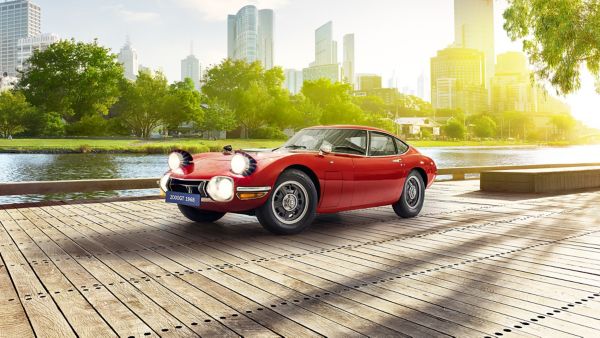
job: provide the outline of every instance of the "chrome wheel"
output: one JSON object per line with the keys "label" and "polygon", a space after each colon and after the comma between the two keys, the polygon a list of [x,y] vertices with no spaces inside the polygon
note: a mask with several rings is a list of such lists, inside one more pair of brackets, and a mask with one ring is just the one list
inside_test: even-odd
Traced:
{"label": "chrome wheel", "polygon": [[406,190],[404,195],[407,206],[412,209],[416,209],[420,205],[421,199],[421,192],[422,186],[421,181],[414,176],[410,176],[407,180],[405,187]]}
{"label": "chrome wheel", "polygon": [[299,182],[293,181],[286,181],[279,185],[273,193],[272,198],[272,210],[274,215],[278,221],[284,224],[291,225],[301,221],[307,212],[309,203],[307,190]]}

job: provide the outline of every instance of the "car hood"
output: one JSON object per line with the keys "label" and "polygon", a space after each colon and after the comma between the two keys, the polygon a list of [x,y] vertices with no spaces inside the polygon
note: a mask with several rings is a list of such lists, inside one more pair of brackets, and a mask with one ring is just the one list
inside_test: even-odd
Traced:
{"label": "car hood", "polygon": [[[231,175],[230,168],[231,159],[235,154],[228,154],[213,152],[209,153],[202,153],[193,156],[193,164],[185,168],[182,173],[173,172],[172,177],[196,179],[205,179],[221,175]],[[289,156],[293,156],[296,152],[266,150],[260,149],[247,149],[242,150],[256,160],[258,166],[265,165],[273,161]]]}

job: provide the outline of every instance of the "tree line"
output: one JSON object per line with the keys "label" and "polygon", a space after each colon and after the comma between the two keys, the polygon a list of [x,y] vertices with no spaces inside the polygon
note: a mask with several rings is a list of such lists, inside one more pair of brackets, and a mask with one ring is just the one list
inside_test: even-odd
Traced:
{"label": "tree line", "polygon": [[202,91],[197,91],[190,79],[169,84],[162,72],[140,71],[135,81],[125,80],[123,67],[109,50],[96,42],[86,43],[66,40],[55,43],[45,50],[34,53],[14,90],[0,94],[0,131],[5,138],[10,135],[37,136],[134,136],[145,138],[156,132],[163,134],[198,133],[219,130],[229,131],[240,128],[242,137],[269,138],[284,137],[282,130],[287,128],[298,129],[309,125],[340,123],[367,124],[392,130],[394,125],[383,109],[372,109],[372,103],[352,97],[350,85],[322,80],[306,83],[301,93],[292,96],[283,86],[284,77],[282,68],[263,69],[260,63],[226,59],[204,72]]}

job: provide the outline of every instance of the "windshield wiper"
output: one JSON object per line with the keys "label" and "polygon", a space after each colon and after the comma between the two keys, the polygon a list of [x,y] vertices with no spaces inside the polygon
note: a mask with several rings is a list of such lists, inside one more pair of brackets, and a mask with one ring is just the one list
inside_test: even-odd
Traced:
{"label": "windshield wiper", "polygon": [[306,149],[306,146],[300,145],[288,145],[283,148],[296,149]]}

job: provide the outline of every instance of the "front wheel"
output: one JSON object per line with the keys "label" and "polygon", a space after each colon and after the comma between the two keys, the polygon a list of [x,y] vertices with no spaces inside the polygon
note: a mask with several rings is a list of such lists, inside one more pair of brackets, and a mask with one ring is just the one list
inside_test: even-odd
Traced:
{"label": "front wheel", "polygon": [[416,217],[420,212],[424,204],[425,190],[425,184],[422,177],[418,172],[413,170],[409,174],[405,182],[402,194],[399,201],[392,205],[394,210],[397,215],[403,218],[409,218]]}
{"label": "front wheel", "polygon": [[316,209],[318,200],[317,191],[314,183],[304,172],[297,170],[287,170],[281,174],[276,183],[273,190],[265,204],[256,210],[256,215],[259,221],[264,228],[273,233],[283,235],[287,235],[300,233],[312,223],[316,215]]}
{"label": "front wheel", "polygon": [[212,211],[202,210],[195,208],[183,205],[178,205],[179,209],[184,216],[190,220],[196,222],[207,223],[211,223],[216,221],[222,218],[226,214]]}

